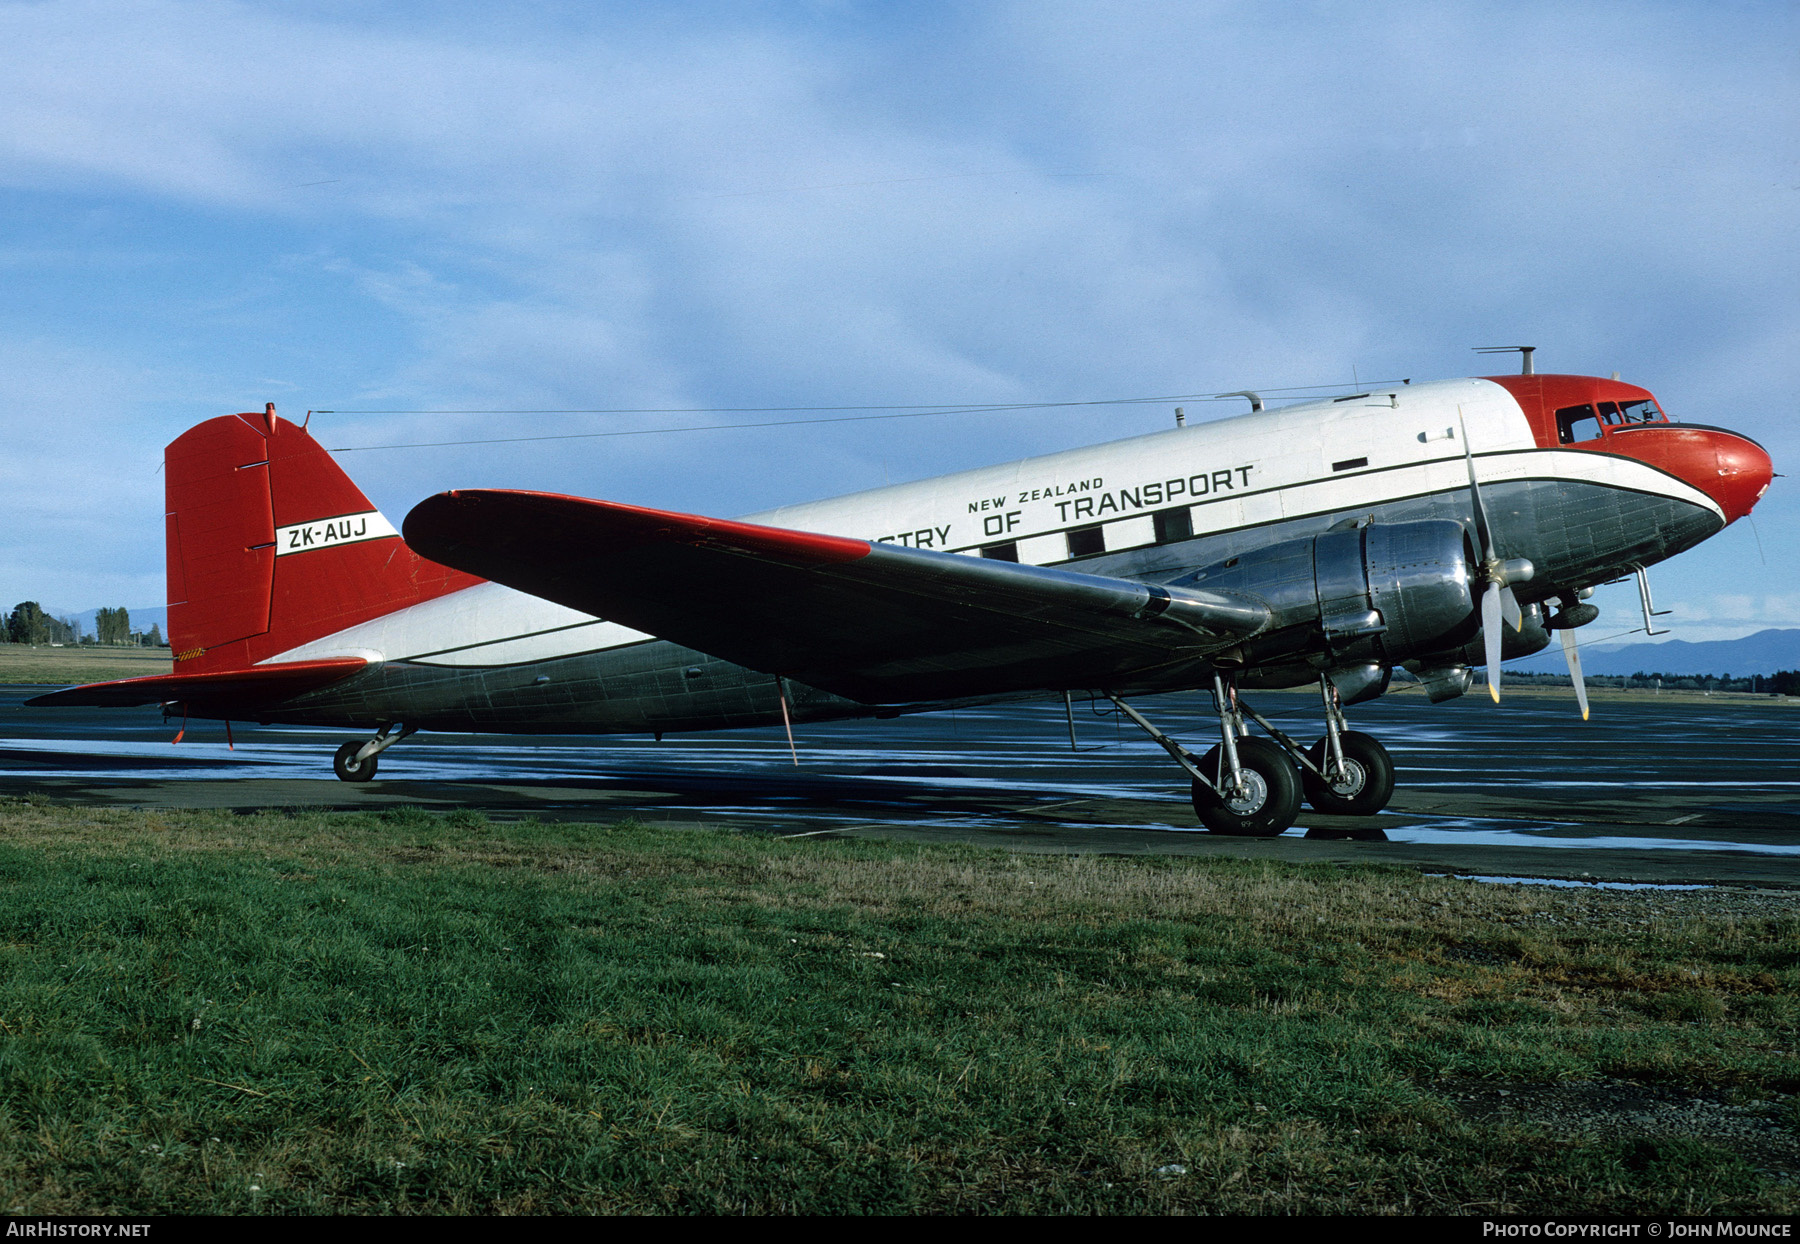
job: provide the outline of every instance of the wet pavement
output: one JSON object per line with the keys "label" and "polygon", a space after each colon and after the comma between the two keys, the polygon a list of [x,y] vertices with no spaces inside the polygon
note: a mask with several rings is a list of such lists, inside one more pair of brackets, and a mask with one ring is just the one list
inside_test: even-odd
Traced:
{"label": "wet pavement", "polygon": [[[418,734],[384,753],[376,781],[358,785],[334,780],[329,757],[353,731],[234,726],[233,749],[220,722],[191,722],[181,745],[155,709],[25,709],[20,704],[42,688],[0,687],[0,793],[116,807],[375,808],[405,803],[570,820],[642,820],[754,832],[957,841],[1037,852],[1221,855],[1306,861],[1374,861],[1464,875],[1800,887],[1800,708],[1778,700],[1635,697],[1598,700],[1587,724],[1567,699],[1517,694],[1498,707],[1475,695],[1434,707],[1412,692],[1350,709],[1351,726],[1381,738],[1398,765],[1398,790],[1387,811],[1373,818],[1336,818],[1303,809],[1297,825],[1277,840],[1226,839],[1198,829],[1182,774],[1150,740],[1105,707],[1076,702],[1076,749],[1072,751],[1062,703],[1007,705],[877,721],[804,725],[797,733],[798,767],[780,729],[665,736],[522,736]],[[1206,695],[1145,697],[1133,705],[1198,752],[1218,739]],[[1249,698],[1261,712],[1304,744],[1320,735],[1317,694],[1263,692]],[[1343,832],[1374,830],[1386,841],[1345,839]]]}

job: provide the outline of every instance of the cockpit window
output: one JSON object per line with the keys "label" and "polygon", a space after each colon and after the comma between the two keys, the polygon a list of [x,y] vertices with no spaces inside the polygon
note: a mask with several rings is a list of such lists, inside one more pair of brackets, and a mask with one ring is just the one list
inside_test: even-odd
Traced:
{"label": "cockpit window", "polygon": [[1651,423],[1664,423],[1668,420],[1652,398],[1621,404],[1603,402],[1599,404],[1599,417],[1607,426],[1621,426]]}
{"label": "cockpit window", "polygon": [[1595,405],[1587,404],[1559,409],[1556,413],[1559,443],[1566,444],[1585,442],[1599,438],[1605,429],[1644,424],[1663,424],[1669,421],[1653,399],[1642,399],[1622,403],[1607,401]]}
{"label": "cockpit window", "polygon": [[1583,405],[1559,409],[1556,413],[1559,444],[1569,444],[1596,439],[1601,435],[1600,421],[1592,405]]}
{"label": "cockpit window", "polygon": [[[1619,407],[1616,418],[1608,419],[1608,423],[1628,424],[1664,423],[1668,422],[1667,418],[1653,399],[1644,399],[1636,401],[1624,403]],[[1604,406],[1612,406],[1609,402]]]}

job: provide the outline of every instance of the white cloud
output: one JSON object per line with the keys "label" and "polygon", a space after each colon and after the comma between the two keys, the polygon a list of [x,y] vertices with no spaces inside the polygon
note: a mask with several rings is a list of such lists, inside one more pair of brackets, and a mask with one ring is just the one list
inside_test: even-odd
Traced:
{"label": "white cloud", "polygon": [[[0,104],[0,184],[126,221],[106,237],[143,229],[128,286],[169,323],[158,334],[106,340],[99,314],[40,355],[119,380],[104,404],[117,428],[185,397],[187,419],[259,404],[267,376],[303,405],[408,407],[788,405],[1100,397],[1382,376],[1456,374],[1469,346],[1525,337],[1551,370],[1624,371],[1696,419],[1753,423],[1781,462],[1800,451],[1789,420],[1768,417],[1795,391],[1796,78],[1790,8],[1329,6],[1034,4],[926,7],[891,22],[875,10],[645,8],[578,18],[440,10],[376,19],[350,7],[85,1],[0,6],[10,77]],[[677,437],[354,457],[348,465],[390,511],[442,486],[507,482],[731,511],[1058,446],[1147,426],[1089,411],[997,420],[840,428],[699,442]],[[522,425],[489,417],[354,421],[325,424],[340,443],[488,437]],[[1733,534],[1669,568],[1668,595],[1698,600],[1713,573],[1749,573],[1750,546]],[[1800,512],[1778,493],[1764,534],[1779,564],[1793,564]],[[14,469],[63,489],[55,442],[25,442]],[[114,438],[148,468],[172,428]],[[53,267],[90,250],[17,244]],[[50,408],[72,418],[86,399],[44,390]]]}

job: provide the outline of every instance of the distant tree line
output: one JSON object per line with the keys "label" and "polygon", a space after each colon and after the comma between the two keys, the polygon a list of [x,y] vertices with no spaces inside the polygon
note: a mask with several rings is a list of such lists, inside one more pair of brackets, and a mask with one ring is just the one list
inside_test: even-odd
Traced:
{"label": "distant tree line", "polygon": [[46,613],[36,601],[26,601],[18,604],[0,620],[0,639],[10,643],[38,645],[94,645],[160,647],[166,646],[158,624],[153,623],[147,632],[133,631],[126,608],[100,609],[96,614],[94,635],[83,634],[78,620],[55,617]]}
{"label": "distant tree line", "polygon": [[77,639],[75,628],[67,622],[46,614],[36,601],[27,601],[16,605],[5,620],[8,642],[37,645],[74,643]]}
{"label": "distant tree line", "polygon": [[[1645,689],[1697,690],[1789,695],[1800,695],[1800,671],[1779,671],[1774,674],[1737,677],[1727,674],[1716,676],[1689,675],[1639,671],[1628,676],[1587,675],[1584,680],[1588,686]],[[1569,675],[1550,673],[1514,673],[1508,670],[1506,678],[1528,684],[1566,686],[1570,684]]]}
{"label": "distant tree line", "polygon": [[122,645],[130,642],[130,628],[128,611],[123,608],[102,608],[97,611],[95,621],[95,642],[105,645]]}

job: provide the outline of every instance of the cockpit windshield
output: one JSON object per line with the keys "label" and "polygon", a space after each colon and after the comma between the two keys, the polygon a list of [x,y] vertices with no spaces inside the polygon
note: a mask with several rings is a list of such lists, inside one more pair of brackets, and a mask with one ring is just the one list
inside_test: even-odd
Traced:
{"label": "cockpit windshield", "polygon": [[1609,402],[1601,403],[1600,410],[1609,425],[1624,425],[1668,422],[1667,418],[1653,399],[1644,399],[1615,405]]}

